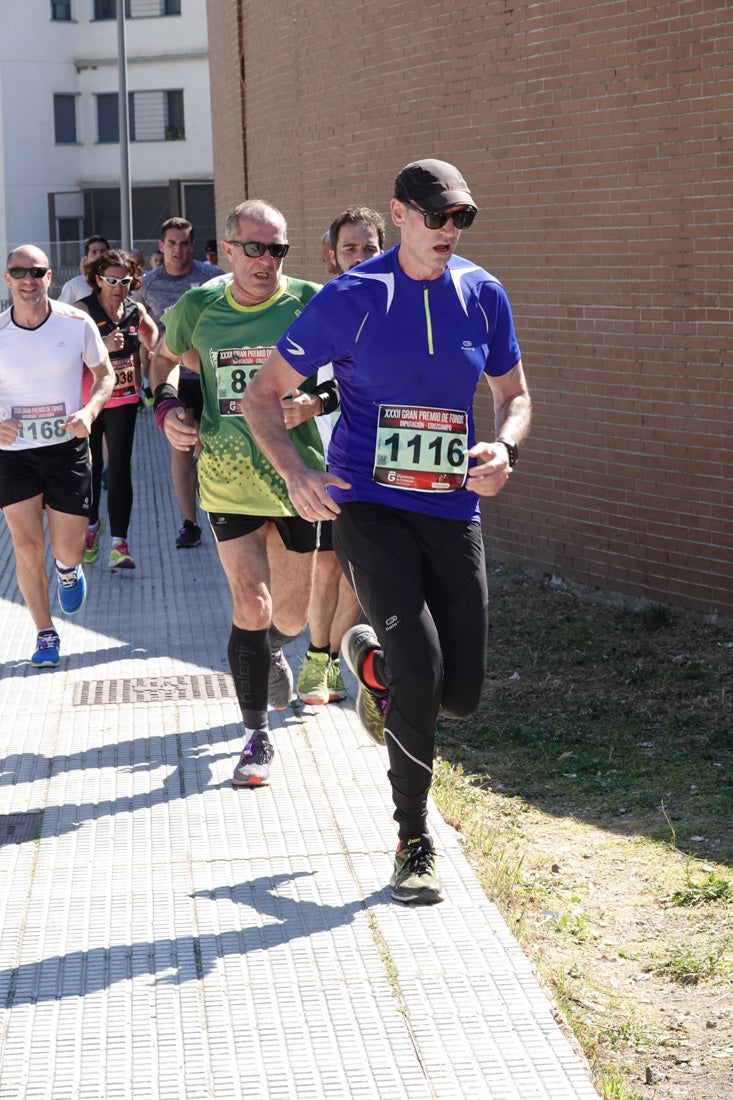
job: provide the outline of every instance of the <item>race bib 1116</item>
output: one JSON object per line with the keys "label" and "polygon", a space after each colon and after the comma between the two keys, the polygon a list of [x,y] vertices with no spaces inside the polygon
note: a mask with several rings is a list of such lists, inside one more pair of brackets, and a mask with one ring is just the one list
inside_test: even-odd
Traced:
{"label": "race bib 1116", "polygon": [[425,492],[444,492],[461,488],[465,481],[468,468],[467,444],[468,420],[466,411],[426,407],[393,406],[381,405],[379,409],[373,480],[387,486]]}

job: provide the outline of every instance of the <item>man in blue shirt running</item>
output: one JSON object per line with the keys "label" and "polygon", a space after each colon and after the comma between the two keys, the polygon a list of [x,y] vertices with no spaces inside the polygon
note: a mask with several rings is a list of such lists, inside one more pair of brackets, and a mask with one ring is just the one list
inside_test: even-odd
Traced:
{"label": "man in blue shirt running", "polygon": [[[303,519],[334,519],[334,548],[369,621],[347,632],[341,649],[358,682],[357,715],[372,740],[386,743],[399,840],[391,881],[392,896],[403,902],[428,904],[444,899],[427,818],[437,716],[464,717],[479,704],[486,668],[488,616],[486,572],[478,505],[481,497],[493,497],[506,485],[530,426],[531,406],[508,298],[500,283],[484,269],[454,254],[462,231],[471,225],[478,210],[465,181],[455,166],[432,158],[409,163],[397,176],[390,214],[401,235],[397,247],[330,281],[295,320],[246,391],[242,409],[258,443],[284,478],[290,499]],[[279,402],[311,373],[332,361],[342,405],[329,450],[329,472],[309,471],[289,443]],[[486,377],[494,403],[496,440],[476,442],[472,403],[481,378]]]}

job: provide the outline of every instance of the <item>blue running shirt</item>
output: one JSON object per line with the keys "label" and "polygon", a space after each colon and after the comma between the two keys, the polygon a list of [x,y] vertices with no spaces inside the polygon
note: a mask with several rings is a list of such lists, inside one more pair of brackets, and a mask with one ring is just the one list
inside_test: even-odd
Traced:
{"label": "blue running shirt", "polygon": [[328,452],[328,469],[352,484],[350,491],[330,487],[334,501],[362,500],[456,520],[477,520],[479,496],[462,486],[467,466],[465,450],[474,444],[473,400],[482,374],[498,377],[511,371],[521,359],[508,298],[498,280],[474,264],[454,255],[441,278],[421,283],[406,276],[398,265],[399,246],[326,283],[278,342],[277,348],[291,367],[306,377],[331,361],[339,386],[341,405]]}

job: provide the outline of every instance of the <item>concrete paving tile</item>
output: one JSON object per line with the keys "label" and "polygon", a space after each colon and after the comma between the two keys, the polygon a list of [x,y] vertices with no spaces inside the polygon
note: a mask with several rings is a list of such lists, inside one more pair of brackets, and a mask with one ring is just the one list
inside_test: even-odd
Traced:
{"label": "concrete paving tile", "polygon": [[[73,620],[59,617],[63,660],[51,674],[29,667],[35,632],[13,583],[0,582],[4,629],[0,642],[0,815],[33,815],[34,838],[18,844],[0,834],[0,1066],[0,1100],[67,1100],[88,1097],[181,1100],[318,1097],[413,1100],[590,1100],[597,1096],[582,1064],[557,1026],[529,963],[471,873],[455,834],[432,809],[432,823],[448,897],[442,905],[416,911],[392,901],[387,887],[396,843],[383,750],[369,742],[355,722],[352,697],[337,705],[292,708],[271,714],[276,751],[271,786],[255,791],[232,789],[231,774],[241,746],[240,716],[228,676],[229,599],[209,531],[196,551],[174,550],[177,516],[169,480],[167,447],[149,413],[140,413],[135,446],[135,502],[130,537],[140,568],[124,579],[97,565],[88,568],[88,603]],[[287,651],[296,671],[307,644],[301,637]],[[0,552],[10,559],[8,529],[0,520]]]}

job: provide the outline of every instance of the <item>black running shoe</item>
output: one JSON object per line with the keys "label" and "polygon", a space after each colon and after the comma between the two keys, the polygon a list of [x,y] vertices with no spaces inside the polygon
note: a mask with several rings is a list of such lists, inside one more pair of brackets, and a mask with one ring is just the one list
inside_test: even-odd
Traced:
{"label": "black running shoe", "polygon": [[186,549],[198,547],[201,543],[201,528],[196,524],[189,520],[185,520],[181,528],[176,539],[176,548],[181,549]]}
{"label": "black running shoe", "polygon": [[232,784],[236,787],[255,787],[266,785],[269,781],[270,770],[269,766],[274,756],[274,748],[268,737],[266,732],[254,734],[243,750],[233,773]]}

